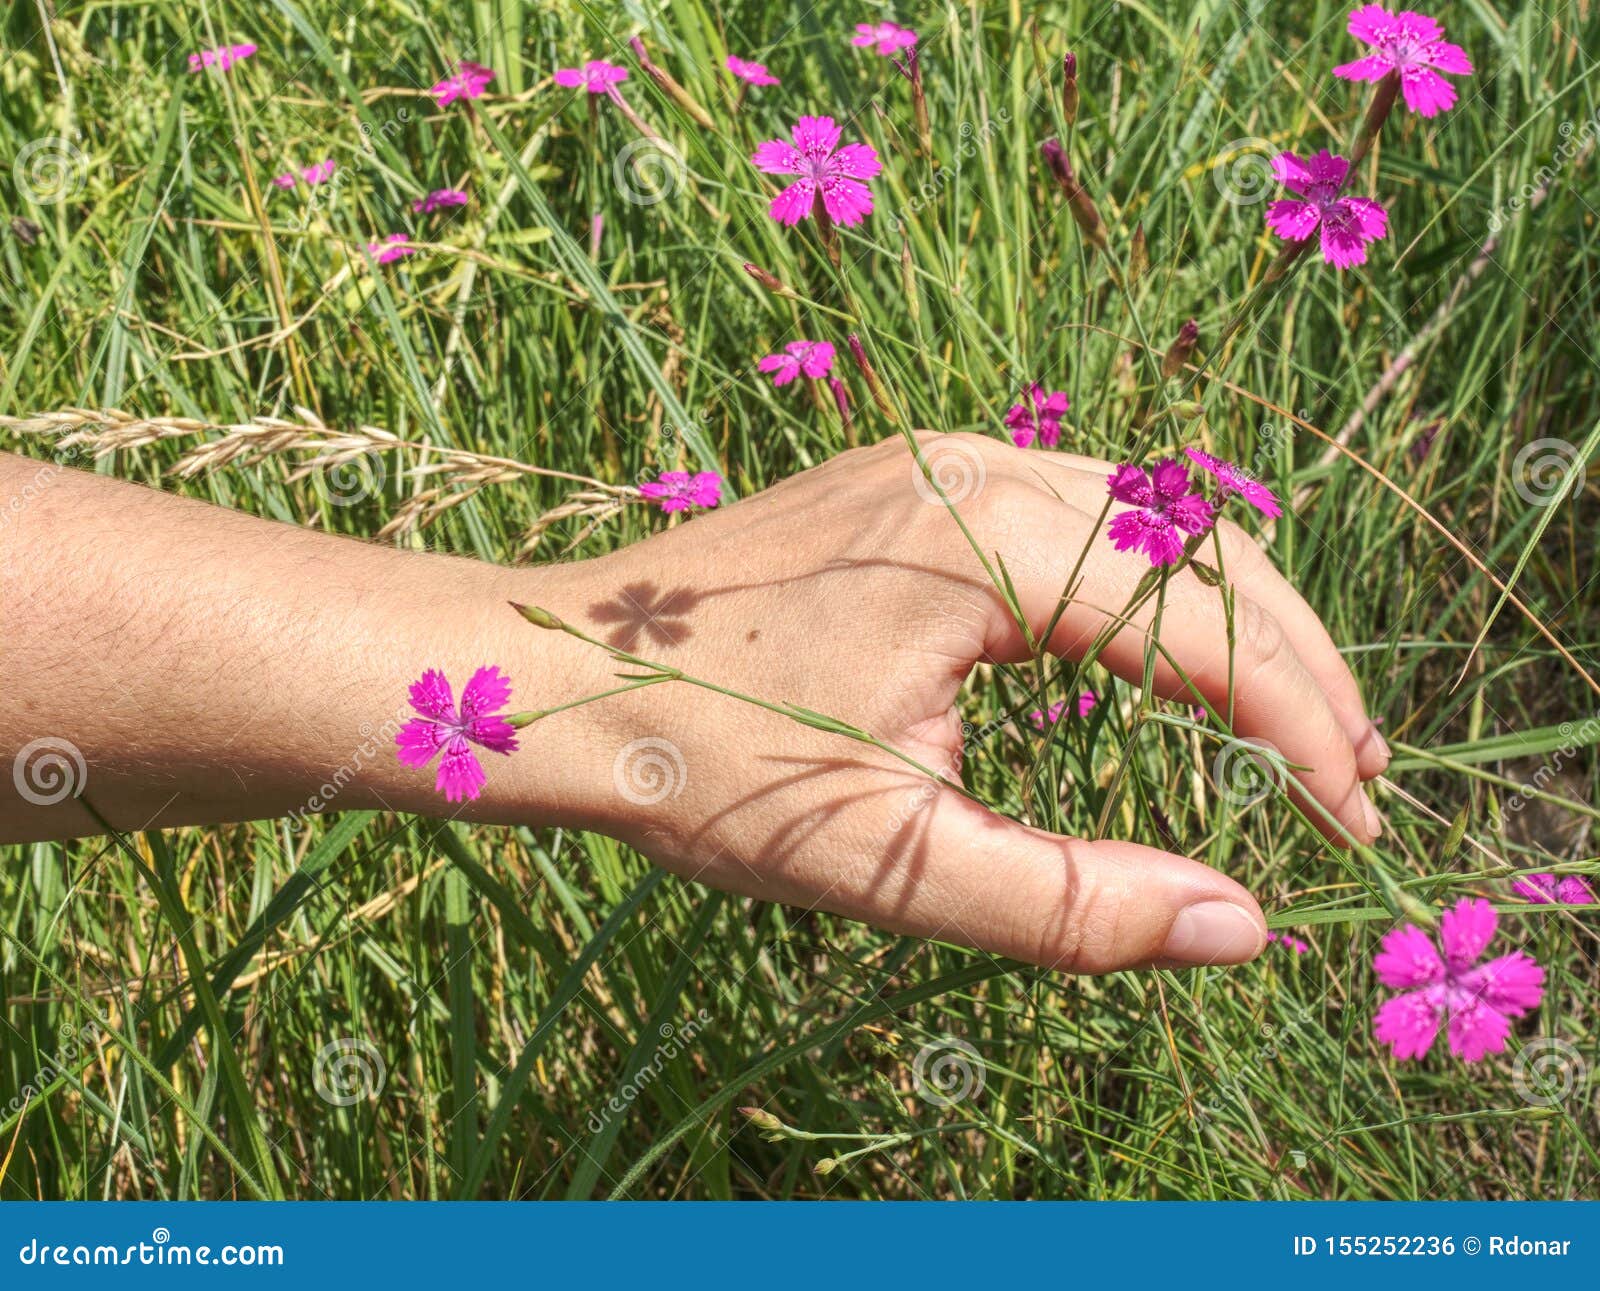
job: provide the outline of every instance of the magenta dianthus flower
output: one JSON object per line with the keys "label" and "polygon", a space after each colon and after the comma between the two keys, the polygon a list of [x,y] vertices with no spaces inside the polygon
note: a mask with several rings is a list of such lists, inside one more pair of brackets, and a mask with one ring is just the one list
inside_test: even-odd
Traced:
{"label": "magenta dianthus flower", "polygon": [[779,79],[772,75],[767,67],[763,64],[733,55],[729,55],[726,60],[726,67],[736,78],[752,85],[764,86],[780,84]]}
{"label": "magenta dianthus flower", "polygon": [[647,499],[657,500],[661,510],[666,513],[684,511],[694,508],[715,508],[721,500],[721,476],[714,472],[699,472],[693,475],[682,471],[669,471],[661,474],[656,481],[640,484],[640,493]]}
{"label": "magenta dianthus flower", "polygon": [[389,264],[401,258],[417,254],[418,248],[407,244],[407,234],[400,232],[388,235],[379,241],[367,243],[366,249],[379,265]]}
{"label": "magenta dianthus flower", "polygon": [[1388,1000],[1374,1015],[1374,1037],[1390,1046],[1396,1059],[1422,1058],[1430,1049],[1441,1025],[1446,1024],[1450,1052],[1472,1063],[1504,1049],[1512,1021],[1540,1005],[1545,971],[1528,955],[1519,951],[1477,964],[1497,931],[1497,914],[1488,900],[1465,898],[1440,918],[1442,956],[1426,932],[1410,924],[1388,932],[1372,965],[1383,985],[1404,992]]}
{"label": "magenta dianthus flower", "polygon": [[1238,493],[1248,503],[1269,517],[1277,517],[1282,515],[1281,505],[1275,494],[1266,486],[1255,480],[1235,464],[1193,448],[1185,448],[1185,455],[1217,480],[1219,487],[1219,496],[1224,499],[1231,494]]}
{"label": "magenta dianthus flower", "polygon": [[628,71],[622,67],[603,60],[589,60],[580,68],[560,68],[555,71],[553,77],[555,83],[566,88],[582,88],[593,94],[611,94],[615,85],[628,78]]}
{"label": "magenta dianthus flower", "polygon": [[914,30],[901,27],[891,22],[869,23],[856,24],[852,45],[859,47],[875,47],[878,54],[884,56],[892,56],[900,50],[915,45],[919,38]]}
{"label": "magenta dianthus flower", "polygon": [[1310,949],[1309,944],[1303,940],[1290,934],[1272,931],[1267,934],[1267,942],[1281,944],[1298,956],[1308,953]]}
{"label": "magenta dianthus flower", "polygon": [[189,56],[188,64],[191,72],[196,72],[213,66],[222,71],[227,71],[236,64],[252,56],[257,52],[258,46],[252,43],[244,43],[204,50]]}
{"label": "magenta dianthus flower", "polygon": [[442,208],[468,204],[468,193],[458,189],[440,189],[430,191],[425,197],[413,201],[412,206],[413,211],[419,213],[430,213]]}
{"label": "magenta dianthus flower", "polygon": [[1187,469],[1176,459],[1163,459],[1148,471],[1134,464],[1120,465],[1107,482],[1111,497],[1133,508],[1114,515],[1106,531],[1116,549],[1144,551],[1153,567],[1174,564],[1183,553],[1185,536],[1201,535],[1210,529],[1214,520],[1213,506],[1200,494]]}
{"label": "magenta dianthus flower", "polygon": [[770,140],[759,144],[750,160],[763,173],[799,176],[772,199],[769,210],[771,217],[784,225],[795,225],[813,212],[814,196],[820,190],[827,215],[835,223],[848,226],[858,224],[873,210],[873,197],[865,181],[878,175],[882,165],[872,146],[858,142],[838,147],[841,131],[830,116],[800,117],[792,132],[792,141]]}
{"label": "magenta dianthus flower", "polygon": [[[1053,725],[1058,722],[1068,703],[1064,700],[1051,705],[1047,711],[1033,710],[1028,714],[1029,720],[1038,730],[1043,731],[1047,725]],[[1087,715],[1098,704],[1098,695],[1092,691],[1084,691],[1078,696],[1075,706],[1077,715],[1081,718]]]}
{"label": "magenta dianthus flower", "polygon": [[1347,80],[1377,82],[1392,72],[1399,73],[1402,96],[1409,110],[1428,119],[1451,107],[1457,99],[1456,88],[1440,74],[1469,75],[1475,70],[1462,47],[1443,41],[1443,27],[1432,17],[1411,11],[1391,14],[1380,5],[1367,4],[1351,12],[1347,32],[1373,49],[1373,53],[1335,68],[1334,75]]}
{"label": "magenta dianthus flower", "polygon": [[1574,875],[1564,876],[1542,873],[1518,879],[1512,885],[1512,890],[1535,904],[1557,903],[1571,905],[1596,904],[1595,892],[1581,876]]}
{"label": "magenta dianthus flower", "polygon": [[785,345],[783,353],[768,355],[758,360],[757,369],[764,373],[772,373],[773,386],[780,387],[790,382],[803,373],[806,377],[821,378],[831,371],[835,355],[835,348],[830,342],[799,340]]}
{"label": "magenta dianthus flower", "polygon": [[410,703],[419,716],[408,721],[396,735],[397,757],[404,766],[425,767],[442,751],[435,787],[450,803],[478,798],[487,777],[471,743],[507,755],[518,747],[514,729],[500,712],[510,700],[511,682],[494,666],[476,669],[462,693],[459,710],[455,704],[450,684],[442,672],[429,669],[410,688]]}
{"label": "magenta dianthus flower", "polygon": [[482,96],[497,74],[492,69],[474,62],[464,60],[457,62],[457,73],[434,84],[428,92],[434,96],[439,107],[446,107],[458,99],[476,99]]}
{"label": "magenta dianthus flower", "polygon": [[1061,418],[1071,405],[1065,392],[1059,391],[1046,392],[1039,383],[1032,383],[1027,387],[1023,399],[1009,408],[1004,419],[1006,425],[1011,431],[1014,444],[1025,449],[1037,440],[1052,448],[1059,444],[1061,429]]}
{"label": "magenta dianthus flower", "polygon": [[1386,237],[1388,214],[1382,205],[1368,198],[1339,196],[1350,164],[1346,159],[1323,150],[1304,162],[1290,151],[1279,154],[1271,164],[1276,178],[1302,199],[1278,199],[1267,205],[1265,222],[1280,238],[1302,242],[1321,227],[1321,250],[1326,262],[1341,269],[1366,263],[1366,243]]}

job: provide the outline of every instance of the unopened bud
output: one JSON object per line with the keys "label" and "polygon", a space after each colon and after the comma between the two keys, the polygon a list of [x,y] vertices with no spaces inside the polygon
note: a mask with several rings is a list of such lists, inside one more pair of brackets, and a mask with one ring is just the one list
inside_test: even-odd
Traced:
{"label": "unopened bud", "polygon": [[1171,412],[1181,421],[1192,421],[1197,419],[1203,414],[1203,408],[1200,403],[1192,401],[1176,401],[1170,405]]}
{"label": "unopened bud", "polygon": [[512,714],[506,718],[507,724],[516,729],[522,729],[531,725],[542,717],[546,715],[542,710],[529,710]]}
{"label": "unopened bud", "polygon": [[738,1109],[741,1114],[745,1116],[750,1124],[761,1130],[771,1132],[779,1132],[784,1128],[782,1122],[773,1114],[761,1108],[755,1107],[743,1107]]}
{"label": "unopened bud", "polygon": [[835,1158],[823,1158],[816,1162],[813,1167],[814,1173],[821,1176],[826,1176],[832,1173],[839,1164]]}
{"label": "unopened bud", "polygon": [[1072,217],[1087,241],[1098,249],[1105,249],[1108,244],[1103,224],[1092,199],[1077,179],[1064,150],[1058,140],[1051,138],[1041,144],[1041,150],[1051,171],[1066,195]]}
{"label": "unopened bud", "polygon": [[1129,286],[1136,284],[1144,275],[1149,265],[1147,242],[1142,222],[1136,224],[1129,251],[1127,270]]}
{"label": "unopened bud", "polygon": [[1063,119],[1068,126],[1072,126],[1077,118],[1079,106],[1079,93],[1077,77],[1077,60],[1075,54],[1068,52],[1063,56],[1063,84],[1062,105]]}
{"label": "unopened bud", "polygon": [[536,627],[551,630],[561,630],[566,626],[561,619],[547,611],[539,607],[511,602],[512,607],[525,619]]}
{"label": "unopened bud", "polygon": [[830,389],[833,395],[840,418],[847,435],[851,432],[853,425],[848,389],[842,379],[835,377],[830,377],[828,381]]}
{"label": "unopened bud", "polygon": [[790,295],[789,289],[774,275],[752,262],[744,262],[743,267],[746,272],[767,290],[780,295]]}
{"label": "unopened bud", "polygon": [[1177,337],[1167,351],[1162,361],[1161,372],[1163,381],[1169,380],[1180,372],[1188,361],[1194,350],[1198,339],[1198,326],[1196,320],[1189,318],[1181,327]]}
{"label": "unopened bud", "polygon": [[629,42],[643,70],[704,129],[715,129],[715,122],[705,108],[701,106],[677,80],[650,60],[641,37],[635,36]]}
{"label": "unopened bud", "polygon": [[852,333],[847,336],[848,346],[853,357],[866,382],[869,392],[880,411],[891,425],[897,424],[896,414],[879,377],[872,365],[857,334]]}

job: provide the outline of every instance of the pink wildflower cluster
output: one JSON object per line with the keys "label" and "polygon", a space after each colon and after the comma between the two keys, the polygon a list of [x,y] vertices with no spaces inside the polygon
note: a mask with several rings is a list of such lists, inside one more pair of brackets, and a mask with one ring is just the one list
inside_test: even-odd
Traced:
{"label": "pink wildflower cluster", "polygon": [[1392,15],[1380,5],[1368,4],[1349,14],[1347,33],[1373,49],[1372,54],[1334,68],[1334,75],[1347,80],[1377,82],[1394,72],[1399,74],[1401,93],[1408,109],[1428,119],[1451,107],[1456,100],[1456,88],[1440,74],[1469,75],[1475,70],[1462,47],[1443,41],[1443,29],[1435,19],[1409,10]]}
{"label": "pink wildflower cluster", "polygon": [[721,476],[714,472],[699,472],[692,475],[683,471],[669,471],[661,474],[655,481],[639,485],[641,496],[657,502],[661,510],[666,513],[685,511],[695,508],[714,508],[720,504],[722,481]]}
{"label": "pink wildflower cluster", "polygon": [[839,144],[842,132],[830,116],[803,116],[798,119],[789,140],[768,140],[758,145],[750,160],[763,173],[794,176],[796,181],[781,190],[770,202],[770,216],[783,225],[795,225],[813,213],[819,193],[827,217],[836,224],[848,226],[859,224],[873,209],[873,196],[866,182],[880,173],[881,163],[875,149],[864,143]]}
{"label": "pink wildflower cluster", "polygon": [[[1028,715],[1029,720],[1041,733],[1048,726],[1056,724],[1066,710],[1068,701],[1063,700],[1049,706],[1047,710],[1033,709]],[[1074,705],[1078,717],[1084,717],[1097,706],[1099,696],[1093,691],[1085,691],[1080,693]]]}
{"label": "pink wildflower cluster", "polygon": [[1216,499],[1205,498],[1200,483],[1178,458],[1164,459],[1148,470],[1131,463],[1120,465],[1108,479],[1108,493],[1129,508],[1112,516],[1106,531],[1117,550],[1144,552],[1153,567],[1175,564],[1183,553],[1186,539],[1208,532],[1214,524],[1218,507],[1235,495],[1267,516],[1281,516],[1281,506],[1275,494],[1234,464],[1193,448],[1184,450],[1189,459],[1216,483]]}
{"label": "pink wildflower cluster", "polygon": [[1397,1059],[1421,1058],[1429,1051],[1442,1025],[1446,1028],[1450,1052],[1470,1063],[1504,1050],[1512,1021],[1537,1008],[1543,997],[1544,969],[1520,950],[1479,963],[1496,934],[1498,917],[1490,902],[1466,897],[1440,918],[1439,948],[1424,930],[1409,924],[1387,933],[1372,965],[1383,985],[1402,992],[1381,1005],[1374,1018],[1374,1038],[1389,1046]]}
{"label": "pink wildflower cluster", "polygon": [[901,27],[891,22],[856,24],[852,45],[865,48],[872,46],[880,56],[890,57],[902,50],[916,45],[919,37],[914,30]]}
{"label": "pink wildflower cluster", "polygon": [[824,341],[799,340],[786,344],[782,353],[768,355],[758,360],[757,367],[760,372],[772,374],[773,385],[778,388],[791,382],[801,375],[816,379],[827,376],[832,368],[835,356],[835,348],[831,343]]}
{"label": "pink wildflower cluster", "polygon": [[492,69],[471,61],[462,60],[457,63],[456,73],[435,83],[429,90],[441,109],[458,100],[475,100],[482,96],[497,75]]}
{"label": "pink wildflower cluster", "polygon": [[325,182],[331,178],[336,168],[336,162],[331,158],[298,171],[298,175],[293,170],[274,177],[270,182],[276,187],[286,190],[293,188],[297,182],[302,181],[309,186]]}
{"label": "pink wildflower cluster", "polygon": [[254,55],[259,47],[251,42],[203,50],[189,56],[188,65],[191,73],[214,67],[220,71],[230,70],[234,65]]}
{"label": "pink wildflower cluster", "polygon": [[508,755],[518,747],[513,727],[501,713],[510,700],[511,682],[495,667],[480,667],[474,672],[463,691],[457,707],[450,684],[441,671],[429,669],[410,688],[410,702],[418,716],[408,721],[396,734],[397,756],[403,765],[421,768],[441,754],[435,788],[450,802],[477,799],[488,778],[471,745]]}
{"label": "pink wildflower cluster", "polygon": [[425,197],[415,200],[412,204],[413,211],[422,214],[430,213],[444,208],[465,205],[469,199],[465,190],[447,188],[430,191]]}
{"label": "pink wildflower cluster", "polygon": [[372,256],[377,264],[384,265],[417,254],[418,248],[407,244],[407,234],[396,231],[375,242],[369,242],[366,246],[367,253]]}
{"label": "pink wildflower cluster", "polygon": [[592,94],[611,94],[615,85],[629,78],[627,69],[603,60],[589,60],[580,68],[559,68],[552,74],[556,84],[565,88],[583,89]]}
{"label": "pink wildflower cluster", "polygon": [[1268,944],[1279,944],[1291,951],[1297,956],[1301,956],[1309,952],[1311,948],[1309,943],[1291,934],[1274,931],[1270,931],[1267,935]]}
{"label": "pink wildflower cluster", "polygon": [[1037,441],[1052,449],[1059,443],[1061,432],[1061,419],[1071,405],[1065,391],[1047,391],[1038,383],[1031,383],[1024,393],[1023,399],[1009,407],[1004,419],[1015,445],[1024,449]]}
{"label": "pink wildflower cluster", "polygon": [[[1282,152],[1273,162],[1274,175],[1295,197],[1273,201],[1264,213],[1268,227],[1283,240],[1300,243],[1318,232],[1324,261],[1340,270],[1366,263],[1367,244],[1387,236],[1388,212],[1371,198],[1342,195],[1350,173],[1350,161],[1325,149],[1304,160],[1292,152]],[[1378,4],[1367,4],[1350,13],[1346,31],[1373,50],[1369,55],[1334,68],[1334,76],[1351,81],[1381,82],[1393,76],[1407,108],[1427,119],[1449,108],[1456,100],[1456,89],[1441,73],[1468,75],[1474,70],[1463,49],[1443,40],[1443,29],[1434,18],[1407,10],[1394,15]],[[1368,124],[1374,130],[1381,124],[1381,116]]]}
{"label": "pink wildflower cluster", "polygon": [[1512,885],[1512,891],[1535,904],[1587,905],[1596,903],[1596,894],[1584,878],[1575,875],[1563,876],[1543,873],[1516,880]]}
{"label": "pink wildflower cluster", "polygon": [[778,78],[774,76],[764,64],[744,59],[734,55],[729,55],[726,60],[726,68],[737,79],[750,85],[761,86],[776,85],[780,83]]}

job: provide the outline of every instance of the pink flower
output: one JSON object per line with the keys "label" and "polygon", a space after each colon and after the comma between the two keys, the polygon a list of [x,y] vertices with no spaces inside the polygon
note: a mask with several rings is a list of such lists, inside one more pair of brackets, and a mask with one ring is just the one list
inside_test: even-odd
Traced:
{"label": "pink flower", "polygon": [[1176,459],[1164,459],[1147,472],[1135,464],[1121,464],[1107,482],[1111,497],[1134,508],[1115,515],[1109,523],[1107,533],[1117,550],[1144,550],[1153,567],[1174,564],[1183,553],[1184,535],[1197,535],[1208,531],[1214,520],[1213,506],[1199,493],[1186,468]]}
{"label": "pink flower", "polygon": [[254,55],[257,51],[257,45],[250,43],[245,43],[204,50],[189,56],[188,64],[191,73],[215,66],[218,70],[227,71],[237,63]]}
{"label": "pink flower", "polygon": [[656,481],[640,484],[640,492],[645,498],[658,500],[661,510],[666,513],[688,510],[695,507],[715,508],[721,500],[721,478],[716,472],[700,472],[693,475],[680,471],[669,471],[661,474]]}
{"label": "pink flower", "polygon": [[1334,68],[1334,75],[1347,80],[1377,82],[1392,72],[1399,72],[1402,96],[1409,109],[1428,119],[1451,107],[1457,96],[1455,87],[1440,74],[1469,75],[1475,70],[1462,47],[1442,41],[1443,29],[1435,19],[1409,10],[1392,15],[1380,5],[1368,4],[1353,11],[1349,16],[1347,32],[1375,50],[1372,54]]}
{"label": "pink flower", "polygon": [[735,77],[752,85],[764,86],[780,84],[779,79],[772,75],[766,66],[760,63],[743,59],[730,54],[726,60],[726,67]]}
{"label": "pink flower", "polygon": [[1282,514],[1281,505],[1273,492],[1264,485],[1253,479],[1235,464],[1193,448],[1185,448],[1185,455],[1218,481],[1220,498],[1225,499],[1231,494],[1238,493],[1248,503],[1267,516],[1277,517]]}
{"label": "pink flower", "polygon": [[1297,956],[1307,954],[1311,948],[1308,943],[1290,934],[1272,931],[1268,933],[1267,938],[1268,943],[1278,943],[1293,951]]}
{"label": "pink flower", "polygon": [[1513,881],[1512,890],[1535,904],[1557,903],[1571,905],[1596,904],[1595,894],[1587,882],[1580,876],[1560,876],[1546,873],[1532,875]]}
{"label": "pink flower", "polygon": [[1442,915],[1439,926],[1443,957],[1423,930],[1409,924],[1387,933],[1372,966],[1384,985],[1404,992],[1387,1001],[1374,1016],[1374,1037],[1391,1047],[1396,1059],[1420,1058],[1428,1052],[1441,1025],[1447,1021],[1450,1052],[1472,1063],[1504,1049],[1512,1020],[1539,1006],[1543,993],[1544,970],[1527,954],[1518,951],[1476,965],[1496,933],[1497,914],[1487,900],[1467,898]]}
{"label": "pink flower", "polygon": [[286,190],[293,188],[298,180],[293,172],[287,172],[276,176],[270,181],[273,186]]}
{"label": "pink flower", "polygon": [[407,245],[407,234],[397,232],[389,235],[377,242],[368,242],[366,249],[379,265],[391,263],[401,258],[417,254],[418,248]]}
{"label": "pink flower", "polygon": [[513,726],[499,713],[510,700],[511,682],[495,667],[479,667],[464,688],[459,709],[455,706],[451,686],[442,672],[429,669],[410,688],[411,705],[420,716],[407,722],[396,735],[397,757],[404,766],[424,767],[442,750],[435,787],[450,803],[477,798],[488,777],[469,743],[506,755],[518,748]]}
{"label": "pink flower", "polygon": [[555,70],[553,78],[555,83],[566,88],[585,88],[590,94],[608,94],[613,92],[612,87],[629,77],[626,68],[601,60],[589,60],[581,68],[562,68]]}
{"label": "pink flower", "polygon": [[814,378],[824,377],[831,371],[836,351],[830,342],[800,340],[786,344],[783,353],[765,356],[757,362],[758,371],[773,373],[773,385],[780,387],[792,381],[801,374]]}
{"label": "pink flower", "polygon": [[1028,386],[1023,400],[1011,406],[1004,417],[1005,424],[1011,429],[1013,441],[1017,447],[1028,447],[1037,439],[1048,447],[1054,448],[1060,440],[1060,419],[1071,405],[1066,393],[1059,391],[1046,392],[1040,384],[1034,383]]}
{"label": "pink flower", "polygon": [[792,143],[774,139],[759,144],[750,160],[763,173],[796,175],[800,177],[773,198],[769,210],[772,218],[785,225],[795,225],[813,212],[814,196],[820,187],[827,216],[836,223],[849,226],[859,223],[873,210],[872,194],[864,181],[875,177],[882,169],[877,153],[871,146],[859,142],[838,147],[840,131],[831,117],[800,117],[792,132]]}
{"label": "pink flower", "polygon": [[336,162],[332,159],[327,159],[301,171],[301,177],[309,186],[325,182],[331,178],[336,168]]}
{"label": "pink flower", "polygon": [[876,46],[876,52],[883,56],[891,56],[903,48],[914,46],[918,40],[917,32],[889,22],[882,22],[874,24],[857,24],[851,44],[858,47]]}
{"label": "pink flower", "polygon": [[415,200],[412,204],[413,211],[419,213],[429,213],[442,208],[468,204],[468,193],[457,189],[441,189],[431,191],[423,198]]}
{"label": "pink flower", "polygon": [[456,74],[434,84],[428,92],[434,96],[439,107],[446,107],[458,99],[476,99],[482,96],[497,74],[493,70],[477,63],[463,60],[458,62]]}
{"label": "pink flower", "polygon": [[1348,160],[1323,150],[1305,162],[1286,151],[1273,160],[1274,175],[1290,190],[1302,195],[1304,200],[1280,199],[1268,204],[1265,222],[1281,238],[1301,242],[1320,226],[1324,261],[1341,269],[1366,263],[1365,243],[1385,237],[1387,230],[1387,211],[1378,203],[1366,198],[1338,196],[1348,170]]}
{"label": "pink flower", "polygon": [[[1047,725],[1053,725],[1059,720],[1066,707],[1066,701],[1059,701],[1049,707],[1048,711],[1032,710],[1029,714],[1029,720],[1038,730],[1043,731]],[[1093,691],[1083,691],[1079,696],[1076,702],[1077,715],[1081,718],[1087,715],[1098,704],[1098,696]]]}

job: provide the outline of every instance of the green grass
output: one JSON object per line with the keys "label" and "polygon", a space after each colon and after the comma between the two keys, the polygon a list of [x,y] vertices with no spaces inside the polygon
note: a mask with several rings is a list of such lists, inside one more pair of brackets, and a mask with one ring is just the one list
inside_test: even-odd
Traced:
{"label": "green grass", "polygon": [[[952,4],[886,13],[860,5],[404,3],[139,4],[58,2],[48,39],[31,4],[0,20],[0,156],[50,137],[70,141],[67,200],[41,204],[6,166],[0,239],[0,415],[107,406],[222,425],[298,413],[626,484],[662,468],[715,467],[745,496],[847,447],[832,408],[758,377],[752,360],[798,335],[842,338],[849,317],[914,425],[993,432],[1019,383],[1046,374],[1072,395],[1068,447],[1112,458],[1134,449],[1130,418],[1154,393],[1150,364],[1191,314],[1201,325],[1203,423],[1154,425],[1157,444],[1198,436],[1303,500],[1269,547],[1342,644],[1399,754],[1378,799],[1391,824],[1369,866],[1337,858],[1284,806],[1229,807],[1207,779],[1214,746],[1109,702],[1049,748],[1038,818],[1063,830],[1160,839],[1232,872],[1314,947],[1234,971],[1062,978],[664,879],[628,849],[598,836],[447,825],[362,813],[0,851],[0,1197],[1567,1197],[1593,1195],[1600,1172],[1595,921],[1507,904],[1504,924],[1547,965],[1546,1004],[1497,1059],[1396,1065],[1370,1040],[1372,950],[1391,923],[1378,873],[1421,904],[1509,895],[1504,866],[1595,871],[1597,642],[1595,442],[1600,162],[1580,147],[1600,133],[1600,15],[1586,3],[1434,6],[1478,66],[1457,108],[1431,125],[1397,113],[1357,185],[1389,205],[1393,230],[1366,268],[1341,275],[1310,262],[1221,350],[1225,323],[1272,261],[1259,202],[1226,200],[1217,178],[1260,179],[1262,140],[1303,153],[1350,138],[1365,98],[1329,74],[1353,49],[1336,4]],[[810,110],[844,118],[886,158],[875,216],[845,237],[837,276],[812,235],[774,226],[747,153]],[[374,536],[418,486],[391,452],[377,494],[343,507],[284,454],[179,480],[167,473],[204,431],[94,460],[95,469],[328,530]],[[615,111],[542,84],[550,68],[603,54],[633,67],[629,100],[688,160],[659,202],[627,201],[613,161],[637,136]],[[535,478],[485,489],[397,542],[507,561],[566,486]],[[1141,226],[1150,267],[1126,292],[1080,236],[1038,160],[1039,141],[1060,131],[1059,57],[1078,53],[1084,106],[1068,142],[1122,265]],[[906,81],[846,38],[869,15],[919,27],[935,158],[920,151]],[[1005,725],[968,758],[968,787],[1010,812],[1037,743]],[[577,559],[642,537],[660,519],[634,507],[598,526],[558,521],[538,558]],[[419,92],[464,55],[499,69],[493,97],[441,113]],[[1554,507],[1530,503],[1525,444],[1561,440],[1580,487]],[[715,117],[705,130],[639,72],[623,42],[647,17],[650,50]],[[1408,344],[1413,357],[1348,445],[1388,482],[1324,448]],[[784,85],[751,94],[738,114],[718,68],[726,50],[769,61]],[[956,1040],[979,1087],[941,1107],[917,1078]],[[268,188],[271,175],[333,155],[341,179],[314,202]],[[425,252],[376,274],[360,263],[363,242],[406,227],[427,235]],[[1524,1080],[1546,1041],[1574,1083],[1551,1107],[1529,1101]],[[963,704],[975,725],[1016,702],[1019,677],[979,674]],[[187,74],[192,49],[246,39],[262,52],[227,76]],[[467,210],[413,223],[410,200],[458,180],[474,194]],[[851,371],[859,442],[894,434]],[[769,1141],[735,1109],[763,1106],[800,1133]],[[3,448],[49,459],[50,439],[1,430]],[[775,298],[745,274],[747,260],[779,276],[799,298]],[[1536,773],[1546,796],[1515,812],[1505,804]],[[1472,271],[1499,210],[1504,225],[1488,263]],[[1544,184],[1536,209],[1510,209],[1513,194]],[[1511,586],[1524,613],[1449,538]],[[316,1055],[344,1041],[344,1068]]]}

